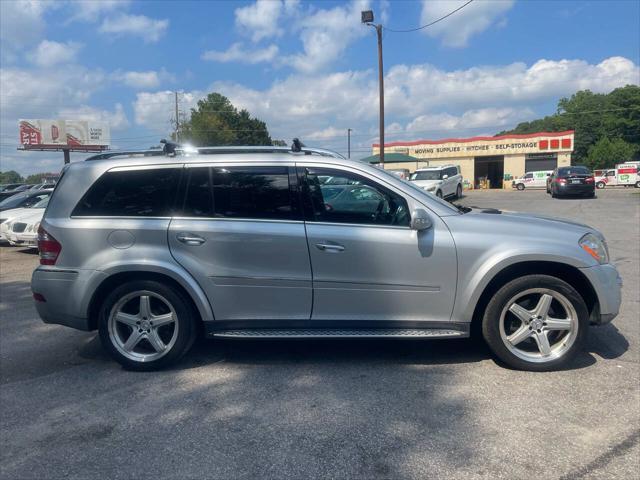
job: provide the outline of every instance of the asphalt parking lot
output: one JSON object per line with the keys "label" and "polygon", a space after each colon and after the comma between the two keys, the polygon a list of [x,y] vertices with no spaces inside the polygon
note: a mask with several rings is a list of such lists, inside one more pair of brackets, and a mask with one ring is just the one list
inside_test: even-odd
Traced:
{"label": "asphalt parking lot", "polygon": [[41,323],[32,304],[29,279],[38,257],[28,250],[0,247],[0,474],[3,479],[52,478],[449,478],[640,478],[640,380],[639,357],[640,196],[635,189],[598,191],[598,199],[552,199],[542,191],[472,192],[459,201],[463,204],[548,214],[584,222],[601,230],[607,237],[612,258],[624,280],[622,312],[613,324],[592,329],[589,344],[570,370],[541,374],[511,371],[495,363],[484,346],[471,340],[441,341],[381,340],[265,341],[202,340],[180,366],[164,372],[138,373],[124,371],[102,351],[96,335]]}

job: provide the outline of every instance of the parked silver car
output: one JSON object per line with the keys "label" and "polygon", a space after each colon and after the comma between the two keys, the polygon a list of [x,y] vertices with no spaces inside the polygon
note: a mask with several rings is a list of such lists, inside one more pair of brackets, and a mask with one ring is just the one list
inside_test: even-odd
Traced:
{"label": "parked silver car", "polygon": [[[619,310],[621,279],[609,259],[604,236],[586,225],[530,215],[456,207],[377,167],[349,160],[326,150],[275,147],[203,148],[198,154],[166,156],[101,153],[96,160],[74,163],[66,169],[48,205],[39,232],[40,265],[33,273],[32,288],[37,310],[44,321],[86,330],[98,329],[103,346],[125,367],[144,371],[172,364],[188,351],[197,335],[228,337],[349,337],[458,338],[467,336],[476,325],[495,355],[510,367],[529,370],[551,370],[566,365],[585,342],[589,325],[610,322]],[[325,203],[326,177],[343,186]]]}

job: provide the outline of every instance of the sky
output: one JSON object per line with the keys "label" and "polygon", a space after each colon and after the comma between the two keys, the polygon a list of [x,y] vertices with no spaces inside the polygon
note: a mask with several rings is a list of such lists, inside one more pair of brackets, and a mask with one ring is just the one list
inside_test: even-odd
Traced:
{"label": "sky", "polygon": [[[60,171],[63,153],[18,151],[18,120],[44,118],[105,121],[110,125],[112,149],[148,148],[171,134],[174,115],[174,92],[178,92],[180,115],[186,115],[207,93],[218,92],[266,123],[272,138],[288,141],[297,136],[306,144],[347,153],[347,128],[352,129],[352,158],[367,157],[378,137],[377,43],[375,29],[360,23],[360,11],[373,9],[377,23],[383,24],[386,141],[393,141],[490,135],[555,111],[558,99],[582,89],[605,93],[628,84],[640,84],[640,1],[476,0],[448,18],[428,28],[412,32],[393,32],[422,26],[461,6],[466,0],[389,1],[384,0],[330,1],[262,0],[247,2],[203,1],[59,1],[0,0],[0,171],[15,170],[23,174]],[[72,162],[85,158],[87,154],[72,154]]]}

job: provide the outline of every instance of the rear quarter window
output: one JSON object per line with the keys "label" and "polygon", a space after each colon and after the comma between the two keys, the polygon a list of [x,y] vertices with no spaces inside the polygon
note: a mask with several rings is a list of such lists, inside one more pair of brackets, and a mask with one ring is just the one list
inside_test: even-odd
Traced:
{"label": "rear quarter window", "polygon": [[163,217],[170,216],[180,176],[181,168],[156,168],[148,169],[106,172],[97,180],[83,197],[72,212],[72,216],[92,216]]}

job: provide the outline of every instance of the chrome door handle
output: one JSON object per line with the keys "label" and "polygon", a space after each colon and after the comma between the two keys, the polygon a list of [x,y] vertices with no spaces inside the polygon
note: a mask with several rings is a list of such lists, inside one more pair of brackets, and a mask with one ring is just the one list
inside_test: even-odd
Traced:
{"label": "chrome door handle", "polygon": [[196,246],[205,243],[205,239],[197,235],[191,233],[181,232],[176,235],[177,240],[188,245]]}
{"label": "chrome door handle", "polygon": [[345,250],[345,247],[341,245],[337,244],[327,243],[319,243],[315,245],[318,249],[322,251],[333,252],[341,252]]}

